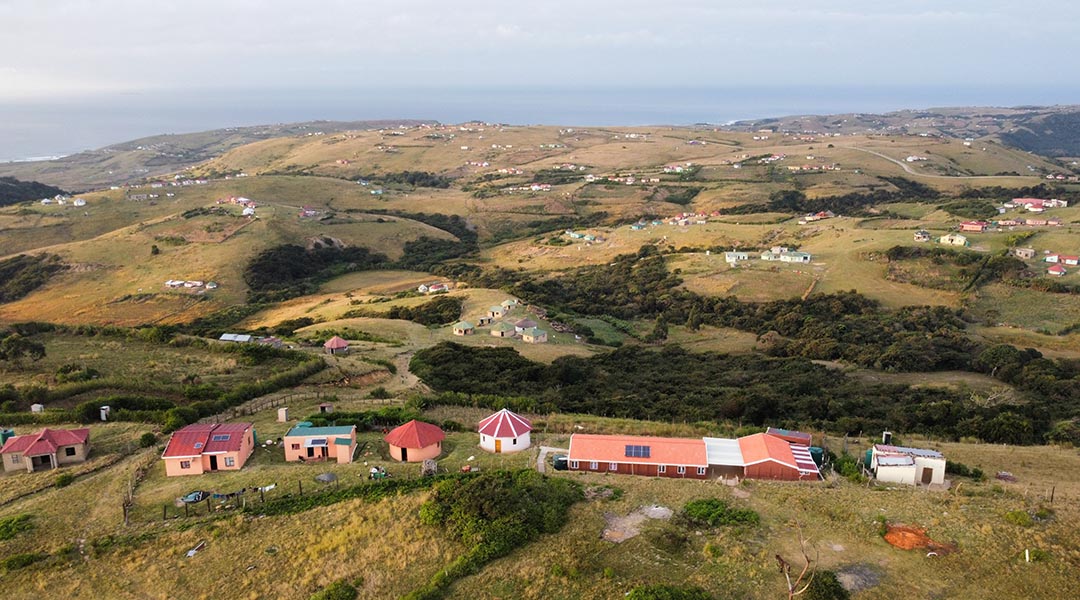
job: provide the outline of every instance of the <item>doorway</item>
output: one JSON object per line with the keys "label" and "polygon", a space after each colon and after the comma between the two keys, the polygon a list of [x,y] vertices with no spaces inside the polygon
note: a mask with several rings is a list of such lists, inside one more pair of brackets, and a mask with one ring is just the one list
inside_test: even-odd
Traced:
{"label": "doorway", "polygon": [[212,471],[216,471],[218,468],[217,455],[209,455],[209,469]]}
{"label": "doorway", "polygon": [[401,450],[401,461],[403,462],[407,462],[408,460],[408,455],[407,448],[402,447]]}
{"label": "doorway", "polygon": [[925,468],[925,466],[922,470],[922,478],[921,476],[922,483],[928,485],[932,483],[933,477],[933,470],[930,468]]}
{"label": "doorway", "polygon": [[500,439],[496,439],[495,442],[495,453],[501,453],[501,451],[502,443]]}

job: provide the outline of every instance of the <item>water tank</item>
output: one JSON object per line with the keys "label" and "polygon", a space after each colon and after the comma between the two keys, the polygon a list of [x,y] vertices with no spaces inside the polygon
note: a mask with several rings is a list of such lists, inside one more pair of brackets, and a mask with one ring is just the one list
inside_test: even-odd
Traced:
{"label": "water tank", "polygon": [[107,421],[109,415],[111,411],[111,406],[100,406],[100,421]]}
{"label": "water tank", "polygon": [[553,458],[553,466],[555,470],[563,471],[568,470],[568,461],[567,456],[563,455],[555,455]]}
{"label": "water tank", "polygon": [[870,469],[872,466],[872,462],[873,450],[869,449],[865,452],[864,463],[866,468]]}
{"label": "water tank", "polygon": [[824,449],[820,447],[810,446],[809,451],[813,460],[818,467],[822,467],[824,456]]}
{"label": "water tank", "polygon": [[0,429],[0,446],[6,443],[7,440],[16,435],[13,429]]}

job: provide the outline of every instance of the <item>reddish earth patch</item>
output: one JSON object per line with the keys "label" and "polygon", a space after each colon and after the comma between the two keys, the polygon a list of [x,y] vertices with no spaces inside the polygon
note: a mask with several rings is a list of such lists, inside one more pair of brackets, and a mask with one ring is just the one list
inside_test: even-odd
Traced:
{"label": "reddish earth patch", "polygon": [[889,524],[884,538],[889,544],[900,549],[909,550],[924,548],[939,555],[949,554],[958,550],[955,544],[944,544],[936,542],[927,535],[925,529],[906,525],[895,525]]}

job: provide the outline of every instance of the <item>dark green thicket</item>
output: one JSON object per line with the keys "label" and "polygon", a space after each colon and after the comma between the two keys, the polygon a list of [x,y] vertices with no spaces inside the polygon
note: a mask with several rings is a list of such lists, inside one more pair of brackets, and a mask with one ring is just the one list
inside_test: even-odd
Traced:
{"label": "dark green thicket", "polygon": [[12,302],[25,296],[47,282],[56,273],[65,268],[59,256],[49,254],[29,255],[20,254],[0,261],[0,303]]}

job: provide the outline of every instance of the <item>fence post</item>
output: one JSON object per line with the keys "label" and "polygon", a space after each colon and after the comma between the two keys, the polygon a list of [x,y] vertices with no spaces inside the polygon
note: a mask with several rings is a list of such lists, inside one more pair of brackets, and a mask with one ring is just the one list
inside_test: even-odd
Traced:
{"label": "fence post", "polygon": [[163,521],[166,521],[167,519],[167,504],[163,504]]}
{"label": "fence post", "polygon": [[298,481],[299,493],[300,497],[301,496],[303,495],[302,482],[303,481]]}

